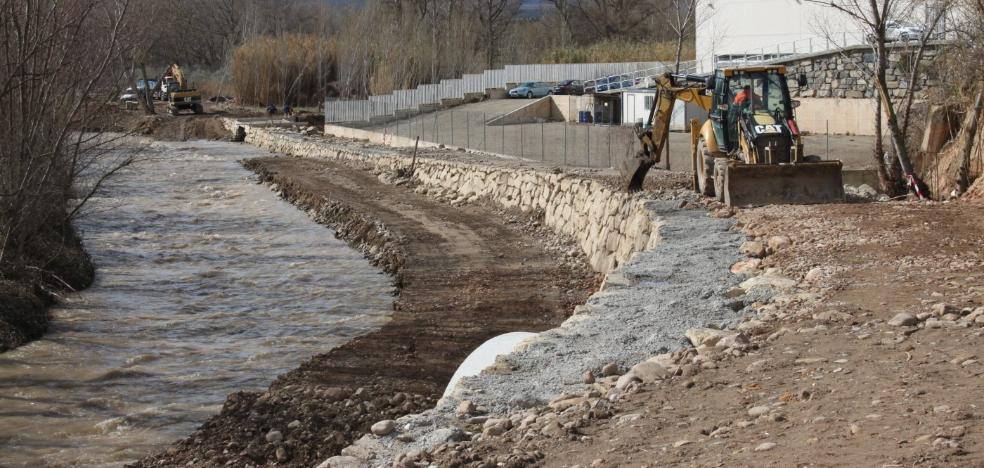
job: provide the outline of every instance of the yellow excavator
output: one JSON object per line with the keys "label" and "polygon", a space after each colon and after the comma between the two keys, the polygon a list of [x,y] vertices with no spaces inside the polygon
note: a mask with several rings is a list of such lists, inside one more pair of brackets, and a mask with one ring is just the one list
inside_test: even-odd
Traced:
{"label": "yellow excavator", "polygon": [[177,116],[181,110],[192,110],[195,114],[199,114],[203,113],[202,98],[201,92],[193,88],[190,88],[180,67],[177,63],[173,63],[165,71],[160,81],[161,85],[161,93],[164,100],[168,101],[168,110],[171,115]]}
{"label": "yellow excavator", "polygon": [[[636,133],[641,143],[641,151],[619,162],[618,166],[628,191],[639,191],[650,168],[659,161],[667,140],[673,107],[677,100],[695,104],[708,113],[708,118],[702,126],[696,119],[690,121],[693,188],[701,194],[714,197],[730,206],[777,204],[804,204],[841,202],[844,198],[841,162],[805,155],[801,136],[792,110],[800,103],[790,99],[785,66],[721,68],[708,75],[663,75],[656,78],[656,96],[646,125],[637,124]],[[797,84],[805,86],[805,77],[800,77]]]}

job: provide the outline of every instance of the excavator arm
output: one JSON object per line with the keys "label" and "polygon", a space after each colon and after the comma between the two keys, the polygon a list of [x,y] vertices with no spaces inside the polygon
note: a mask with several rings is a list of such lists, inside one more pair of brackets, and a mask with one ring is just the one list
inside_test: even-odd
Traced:
{"label": "excavator arm", "polygon": [[705,94],[704,77],[675,75],[667,73],[656,77],[654,102],[645,124],[637,124],[636,133],[641,145],[640,151],[634,156],[621,161],[619,169],[629,192],[641,190],[643,182],[650,168],[659,162],[667,141],[674,106],[677,100],[696,104],[708,112],[712,102],[711,97]]}

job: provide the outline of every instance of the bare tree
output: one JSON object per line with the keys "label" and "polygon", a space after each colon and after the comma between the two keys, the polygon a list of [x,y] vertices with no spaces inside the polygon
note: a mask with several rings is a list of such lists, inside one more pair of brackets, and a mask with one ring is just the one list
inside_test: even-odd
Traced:
{"label": "bare tree", "polygon": [[668,12],[663,20],[673,33],[675,41],[675,64],[674,68],[675,72],[679,73],[681,60],[681,56],[684,44],[687,40],[693,38],[697,27],[709,18],[706,17],[698,18],[697,13],[698,8],[705,0],[664,0],[662,11]]}
{"label": "bare tree", "polygon": [[[871,65],[856,60],[854,65],[873,81],[881,110],[876,120],[880,120],[881,112],[885,116],[891,142],[901,175],[918,192],[921,183],[914,172],[906,136],[909,127],[915,88],[915,78],[923,71],[921,67],[927,44],[936,31],[938,25],[946,10],[946,6],[934,9],[931,17],[927,19],[924,34],[916,41],[915,52],[908,57],[909,81],[901,97],[894,96],[888,86],[887,74],[889,53],[887,31],[888,21],[911,16],[915,7],[927,5],[928,1],[896,0],[807,0],[813,3],[825,5],[851,18],[863,32],[863,36],[870,40],[875,59]],[[900,183],[899,177],[887,168],[884,158],[876,154],[882,188],[895,194]],[[949,4],[951,0],[940,0],[933,4]]]}
{"label": "bare tree", "polygon": [[109,165],[100,155],[104,139],[86,130],[96,125],[110,113],[105,102],[114,100],[123,76],[114,66],[129,10],[129,0],[78,0],[70,2],[53,2],[46,0],[0,0],[0,111],[5,115],[0,125],[0,268],[10,259],[22,256],[58,256],[44,242],[57,233],[69,232],[68,223],[111,174],[129,162],[125,159]]}
{"label": "bare tree", "polygon": [[496,66],[500,52],[501,42],[502,37],[519,13],[522,4],[522,0],[473,0],[472,7],[482,27],[482,33],[481,37],[482,45],[486,52],[486,65],[489,70]]}

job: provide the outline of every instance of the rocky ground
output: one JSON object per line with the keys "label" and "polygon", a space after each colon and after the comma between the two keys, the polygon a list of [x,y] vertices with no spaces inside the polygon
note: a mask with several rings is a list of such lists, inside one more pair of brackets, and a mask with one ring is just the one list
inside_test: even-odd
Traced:
{"label": "rocky ground", "polygon": [[770,300],[753,304],[757,310],[732,330],[692,329],[686,333],[692,347],[656,356],[629,369],[610,364],[585,376],[583,392],[557,396],[549,406],[490,418],[466,401],[459,409],[461,428],[469,439],[399,456],[395,466],[975,466],[984,465],[984,417],[979,400],[984,378],[981,350],[984,333],[984,290],[979,279],[984,272],[984,226],[974,221],[984,214],[984,206],[961,202],[941,204],[896,202],[809,206],[773,206],[738,211],[738,227],[754,240],[741,248],[750,257],[733,268],[751,277],[732,292],[738,298],[764,287],[777,292]]}
{"label": "rocky ground", "polygon": [[142,460],[135,466],[316,465],[370,430],[371,424],[433,407],[458,364],[483,341],[499,334],[519,330],[538,332],[558,325],[597,287],[597,277],[589,272],[579,251],[549,234],[531,217],[473,204],[454,206],[414,192],[403,180],[391,185],[392,174],[379,175],[339,163],[295,158],[267,158],[247,162],[274,190],[365,252],[373,262],[394,275],[399,291],[392,319],[379,330],[302,363],[298,369],[279,377],[267,392],[231,394],[220,413],[187,438],[160,453]]}

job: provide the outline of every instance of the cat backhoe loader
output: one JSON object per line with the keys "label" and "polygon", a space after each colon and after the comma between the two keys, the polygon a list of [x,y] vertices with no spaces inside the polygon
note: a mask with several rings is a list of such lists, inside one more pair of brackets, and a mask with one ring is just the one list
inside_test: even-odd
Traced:
{"label": "cat backhoe loader", "polygon": [[189,87],[181,69],[177,63],[174,63],[165,71],[160,81],[162,89],[162,96],[168,103],[168,110],[170,114],[176,116],[182,110],[191,110],[196,114],[201,114],[204,110],[202,104],[202,95],[200,91]]}
{"label": "cat backhoe loader", "polygon": [[628,191],[639,191],[649,169],[659,161],[667,140],[672,110],[677,100],[696,104],[709,114],[707,121],[701,126],[695,118],[690,122],[693,188],[703,195],[715,197],[728,205],[799,204],[840,202],[844,197],[840,161],[822,160],[817,156],[805,156],[800,133],[792,111],[799,103],[790,99],[784,66],[762,66],[720,69],[709,75],[662,75],[656,79],[656,97],[646,125],[637,125],[636,133],[643,147],[637,154],[620,162],[618,166]]}

